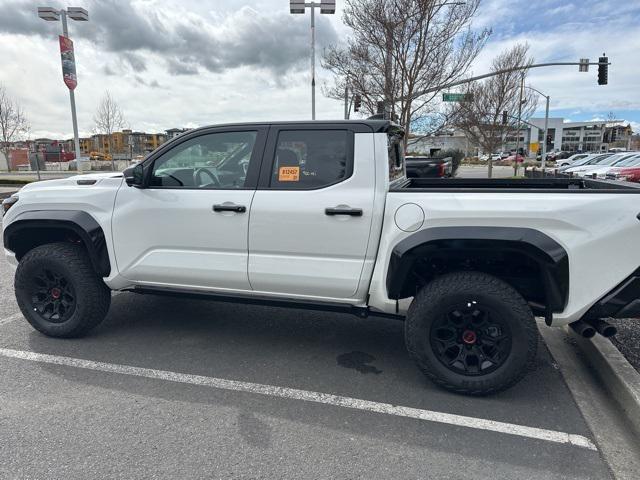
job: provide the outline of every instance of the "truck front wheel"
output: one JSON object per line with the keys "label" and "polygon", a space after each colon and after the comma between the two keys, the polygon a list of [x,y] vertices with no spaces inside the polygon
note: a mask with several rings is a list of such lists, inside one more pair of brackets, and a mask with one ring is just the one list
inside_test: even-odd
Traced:
{"label": "truck front wheel", "polygon": [[421,289],[414,299],[408,311],[405,326],[405,341],[410,355],[425,375],[437,384],[454,392],[472,395],[485,395],[503,390],[513,385],[522,378],[535,359],[538,340],[538,331],[532,312],[524,298],[510,285],[495,277],[479,272],[457,272],[438,277]]}
{"label": "truck front wheel", "polygon": [[75,337],[84,335],[103,320],[109,309],[111,296],[110,291],[100,277],[96,274],[86,251],[81,245],[70,243],[53,243],[39,246],[25,254],[18,266],[15,277],[15,291],[18,304],[27,321],[36,329],[46,335],[54,337]]}

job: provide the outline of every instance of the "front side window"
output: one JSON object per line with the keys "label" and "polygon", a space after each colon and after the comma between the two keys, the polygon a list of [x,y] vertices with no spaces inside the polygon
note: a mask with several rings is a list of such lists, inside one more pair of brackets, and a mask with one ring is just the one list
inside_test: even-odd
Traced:
{"label": "front side window", "polygon": [[187,140],[164,154],[154,162],[151,182],[152,186],[169,187],[227,189],[244,188],[250,160],[256,140],[257,132],[253,131],[225,132],[206,134]]}
{"label": "front side window", "polygon": [[279,189],[313,189],[322,188],[339,182],[349,177],[352,169],[352,160],[349,131],[344,130],[284,130],[279,132],[276,144],[275,158],[273,164],[270,186]]}

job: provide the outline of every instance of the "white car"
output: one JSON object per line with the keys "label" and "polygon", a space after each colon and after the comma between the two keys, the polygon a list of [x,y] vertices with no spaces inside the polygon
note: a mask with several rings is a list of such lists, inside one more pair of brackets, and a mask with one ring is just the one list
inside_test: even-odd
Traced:
{"label": "white car", "polygon": [[561,167],[568,166],[579,160],[588,156],[590,155],[587,153],[578,153],[580,154],[575,154],[565,159],[561,159],[556,161],[556,167],[560,168]]}
{"label": "white car", "polygon": [[572,173],[576,176],[581,177],[597,175],[598,172],[605,172],[618,163],[634,155],[633,154],[623,153],[618,153],[597,160],[578,167],[568,169],[565,173]]}
{"label": "white car", "polygon": [[573,162],[572,164],[561,167],[557,170],[560,172],[566,172],[570,169],[592,163],[600,159],[612,155],[610,154],[589,154],[584,157]]}
{"label": "white car", "polygon": [[493,161],[496,161],[501,160],[502,157],[500,153],[495,153],[490,155],[488,154],[483,154],[480,158],[481,161],[486,162],[490,159]]}
{"label": "white car", "polygon": [[403,319],[408,354],[432,381],[455,392],[477,395],[504,390],[519,381],[535,361],[539,330],[534,316],[543,316],[549,326],[569,325],[582,336],[611,335],[616,329],[603,319],[640,316],[640,224],[638,220],[640,189],[632,185],[564,178],[508,179],[434,179],[405,177],[403,129],[385,120],[236,123],[193,129],[163,144],[141,162],[120,173],[95,174],[31,183],[3,202],[4,255],[15,269],[14,287],[18,306],[32,327],[50,337],[82,336],[100,323],[110,310],[111,290],[347,312],[363,318],[372,315]]}

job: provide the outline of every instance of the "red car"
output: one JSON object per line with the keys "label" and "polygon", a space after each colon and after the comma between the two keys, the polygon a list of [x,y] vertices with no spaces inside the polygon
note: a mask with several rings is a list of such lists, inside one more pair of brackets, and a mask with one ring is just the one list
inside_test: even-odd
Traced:
{"label": "red car", "polygon": [[524,161],[524,157],[522,155],[518,154],[516,155],[511,155],[504,160],[507,162],[512,162],[516,160],[516,158],[518,163],[522,163]]}
{"label": "red car", "polygon": [[625,168],[621,169],[615,173],[615,180],[621,180],[640,183],[640,167],[631,167],[629,168]]}

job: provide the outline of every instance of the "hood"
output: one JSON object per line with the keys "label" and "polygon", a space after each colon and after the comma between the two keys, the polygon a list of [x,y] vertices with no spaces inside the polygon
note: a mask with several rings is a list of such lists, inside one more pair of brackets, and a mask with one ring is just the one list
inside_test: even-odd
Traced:
{"label": "hood", "polygon": [[37,189],[55,187],[64,187],[81,186],[85,187],[100,184],[104,179],[115,178],[122,178],[123,174],[120,172],[108,172],[104,173],[92,173],[76,175],[69,177],[57,179],[37,181],[26,185],[19,191],[24,192]]}

